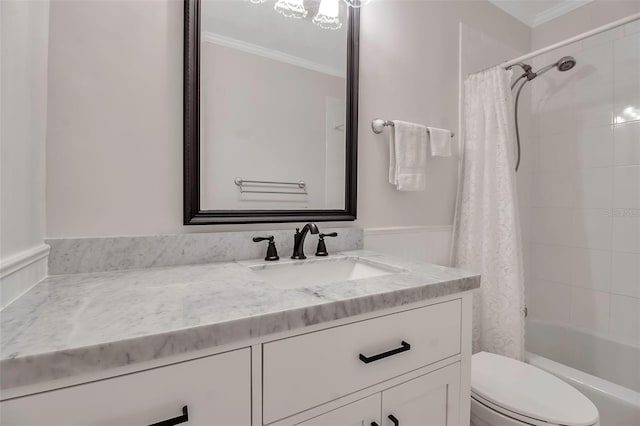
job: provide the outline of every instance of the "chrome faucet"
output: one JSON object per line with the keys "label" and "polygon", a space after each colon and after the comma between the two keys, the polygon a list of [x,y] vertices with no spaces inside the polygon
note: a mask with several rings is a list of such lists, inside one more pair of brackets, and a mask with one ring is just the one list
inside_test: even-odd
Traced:
{"label": "chrome faucet", "polygon": [[304,242],[306,237],[309,232],[312,234],[318,234],[319,232],[318,227],[313,223],[308,223],[302,228],[302,232],[299,228],[296,228],[296,232],[294,236],[294,246],[293,253],[291,257],[293,259],[306,259],[304,252]]}

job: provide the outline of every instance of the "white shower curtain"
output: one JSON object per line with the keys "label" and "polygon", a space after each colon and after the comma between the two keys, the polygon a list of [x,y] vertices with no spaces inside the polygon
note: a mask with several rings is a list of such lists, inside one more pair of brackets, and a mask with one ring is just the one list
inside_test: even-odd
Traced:
{"label": "white shower curtain", "polygon": [[481,286],[474,299],[473,337],[474,351],[487,351],[522,360],[524,356],[524,281],[521,240],[516,189],[512,103],[510,84],[511,71],[498,67],[469,76],[465,82],[464,123],[464,141],[460,188],[456,213],[455,239],[454,253],[456,266],[481,273]]}

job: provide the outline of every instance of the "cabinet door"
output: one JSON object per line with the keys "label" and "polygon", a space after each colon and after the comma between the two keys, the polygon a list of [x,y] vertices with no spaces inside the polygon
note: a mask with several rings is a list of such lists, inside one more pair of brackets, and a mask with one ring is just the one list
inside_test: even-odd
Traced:
{"label": "cabinet door", "polygon": [[298,424],[300,426],[375,426],[380,424],[380,416],[381,396],[379,393],[352,403]]}
{"label": "cabinet door", "polygon": [[382,392],[382,421],[381,426],[459,426],[459,414],[460,364],[457,363],[412,380],[411,380]]}
{"label": "cabinet door", "polygon": [[[249,426],[251,422],[250,367],[250,349],[246,348],[226,353],[122,376],[10,400],[0,403],[0,423],[4,426],[142,426],[177,418],[172,424],[183,423],[190,426]],[[183,407],[187,406],[188,422],[184,416]]]}

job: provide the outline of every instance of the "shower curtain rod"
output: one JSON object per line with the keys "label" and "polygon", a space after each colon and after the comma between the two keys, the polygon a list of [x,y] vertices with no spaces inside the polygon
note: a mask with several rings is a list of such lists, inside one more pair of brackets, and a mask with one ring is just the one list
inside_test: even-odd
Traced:
{"label": "shower curtain rod", "polygon": [[556,49],[584,39],[606,31],[623,25],[636,20],[640,19],[640,12],[621,19],[575,36],[537,50],[524,55],[509,61],[501,63],[500,66],[506,69],[520,62],[527,60]]}

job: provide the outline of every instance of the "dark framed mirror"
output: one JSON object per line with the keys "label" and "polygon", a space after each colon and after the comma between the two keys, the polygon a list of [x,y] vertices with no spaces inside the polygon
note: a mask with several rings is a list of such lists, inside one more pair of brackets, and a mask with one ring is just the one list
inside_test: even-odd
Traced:
{"label": "dark framed mirror", "polygon": [[342,0],[271,0],[249,1],[184,0],[184,225],[321,221],[351,221],[356,219],[359,37],[359,9],[349,7]]}

